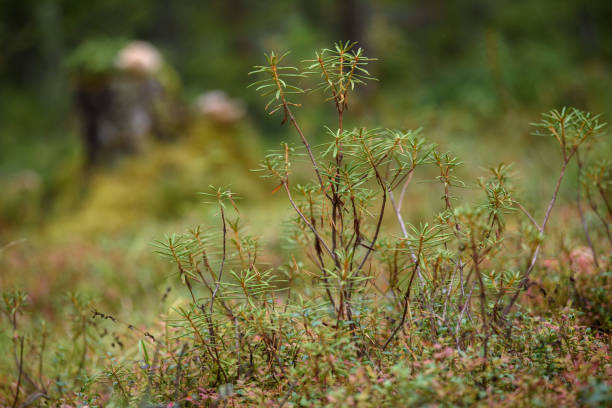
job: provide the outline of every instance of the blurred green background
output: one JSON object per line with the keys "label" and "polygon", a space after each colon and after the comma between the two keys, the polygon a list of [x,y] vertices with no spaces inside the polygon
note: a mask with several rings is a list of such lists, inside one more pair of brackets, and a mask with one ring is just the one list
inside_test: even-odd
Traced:
{"label": "blurred green background", "polygon": [[[559,172],[560,154],[556,141],[532,135],[529,123],[539,121],[540,113],[566,105],[601,114],[604,121],[612,121],[612,0],[377,0],[251,0],[0,0],[0,294],[19,289],[28,293],[25,311],[20,317],[21,334],[37,342],[41,329],[49,332],[45,369],[55,384],[78,384],[74,362],[84,361],[78,330],[94,308],[154,334],[161,319],[172,316],[170,308],[190,299],[173,266],[153,253],[152,241],[197,225],[219,231],[219,213],[197,193],[209,190],[209,185],[229,187],[239,196],[240,218],[248,234],[261,237],[261,261],[278,268],[292,259],[281,236],[291,209],[282,193],[271,194],[276,185],[252,172],[267,149],[278,147],[281,140],[301,143],[290,127],[281,125],[281,116],[267,117],[264,100],[249,86],[251,66],[264,63],[263,52],[292,50],[286,62],[303,68],[302,60],[340,40],[357,40],[367,56],[379,59],[368,67],[378,80],[359,90],[345,115],[345,127],[368,126],[409,129],[423,127],[422,136],[460,158],[464,165],[456,172],[466,185],[452,190],[453,195],[477,201],[474,178],[483,174],[482,167],[515,161],[517,196],[539,220]],[[545,253],[568,253],[583,238],[577,213],[567,205],[576,201],[576,169],[572,166],[565,177],[548,234],[555,237]],[[430,219],[444,207],[435,173],[418,173],[408,189],[403,218],[414,223]],[[335,108],[319,94],[304,94],[295,115],[313,145],[323,141],[326,126],[336,127]],[[108,339],[94,338],[85,374],[98,372],[111,356],[127,355]],[[0,319],[0,356],[12,355],[16,342],[8,320]],[[8,379],[15,378],[15,364],[10,358],[0,358],[0,386],[9,389]],[[609,130],[590,159],[612,157]],[[306,162],[292,167],[295,184],[313,175]],[[400,234],[391,212],[387,210],[387,232]],[[564,275],[547,268],[540,271],[554,281]],[[114,338],[132,335],[117,331]]]}
{"label": "blurred green background", "polygon": [[[424,127],[423,135],[457,154],[466,164],[462,177],[471,178],[484,166],[515,160],[523,193],[534,198],[548,196],[549,179],[559,170],[555,145],[530,134],[529,122],[537,121],[540,112],[567,105],[612,117],[612,3],[607,0],[563,0],[367,1],[359,0],[185,1],[103,0],[91,2],[72,0],[0,1],[0,262],[4,272],[0,282],[5,288],[16,283],[26,287],[46,269],[47,282],[38,299],[77,285],[84,271],[107,285],[107,292],[130,276],[138,293],[166,276],[151,266],[149,242],[184,225],[215,220],[215,213],[203,206],[196,192],[206,190],[208,185],[229,185],[242,197],[255,231],[275,239],[277,232],[270,221],[279,217],[269,208],[286,208],[279,193],[270,199],[271,186],[259,181],[251,171],[266,149],[284,139],[298,141],[289,128],[280,126],[280,118],[267,118],[262,101],[248,85],[250,67],[263,62],[263,52],[291,50],[290,61],[295,65],[338,40],[357,40],[369,56],[379,58],[370,71],[379,81],[365,88],[350,105],[347,126],[368,125],[405,128]],[[118,159],[90,161],[84,130],[87,95],[98,106],[132,110],[130,95],[144,83],[164,91],[151,98],[155,121],[150,141]],[[117,54],[134,40],[146,41],[164,62],[153,74],[126,75],[117,71]],[[307,134],[314,141],[321,140],[326,124],[334,125],[333,110],[316,95],[305,95],[297,116]],[[439,195],[417,184],[410,204],[416,215],[436,212]],[[220,93],[205,93],[221,89],[221,101],[235,110],[230,118],[221,118],[205,106]],[[126,102],[103,98],[107,91],[128,97]],[[110,115],[120,123],[121,112]],[[609,149],[597,153],[606,157]]]}

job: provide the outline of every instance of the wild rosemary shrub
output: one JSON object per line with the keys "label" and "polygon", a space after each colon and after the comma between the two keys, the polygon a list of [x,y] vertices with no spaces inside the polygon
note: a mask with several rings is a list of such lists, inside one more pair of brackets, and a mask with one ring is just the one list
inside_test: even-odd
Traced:
{"label": "wild rosemary shrub", "polygon": [[[343,123],[356,89],[373,79],[366,68],[372,62],[355,43],[341,43],[319,52],[301,69],[284,64],[289,55],[267,54],[266,65],[255,67],[253,88],[269,99],[265,110],[282,117],[282,122],[296,129],[300,144],[282,143],[279,149],[268,153],[257,170],[285,194],[294,213],[285,237],[291,245],[284,263],[268,265],[259,239],[244,232],[233,191],[215,187],[204,195],[218,206],[218,226],[198,227],[158,242],[158,251],[172,262],[191,299],[156,329],[143,333],[128,325],[138,338],[137,357],[111,362],[103,377],[82,385],[82,393],[72,394],[72,402],[151,406],[294,406],[523,405],[595,405],[611,400],[609,337],[611,326],[610,266],[611,162],[587,164],[587,157],[600,140],[604,125],[597,116],[572,108],[549,111],[535,127],[535,133],[550,136],[559,146],[559,176],[540,212],[521,204],[510,166],[504,163],[486,170],[484,176],[467,184],[455,176],[461,160],[428,142],[419,130],[345,128]],[[577,165],[580,183],[576,203],[587,244],[582,254],[567,255],[556,281],[568,295],[564,303],[555,303],[550,286],[534,278],[561,185],[572,162]],[[317,93],[337,112],[337,124],[325,127],[326,142],[313,147],[295,115],[304,86]],[[442,200],[438,215],[417,225],[406,223],[412,179],[434,171]],[[466,184],[481,189],[481,203],[472,206],[454,195]],[[306,162],[313,173],[310,183],[295,183],[295,165]],[[91,319],[122,325],[116,318],[96,311]],[[530,290],[542,292],[547,306],[532,304]],[[15,309],[15,300],[5,298],[7,316]],[[95,384],[112,384],[112,396],[100,389]],[[600,225],[585,222],[587,212],[595,215]]]}

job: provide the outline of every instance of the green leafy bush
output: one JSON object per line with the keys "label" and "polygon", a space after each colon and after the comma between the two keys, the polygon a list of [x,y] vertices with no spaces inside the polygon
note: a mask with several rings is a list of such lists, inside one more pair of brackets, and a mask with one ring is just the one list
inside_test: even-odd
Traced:
{"label": "green leafy bush", "polygon": [[[576,261],[570,278],[562,281],[565,290],[574,290],[564,303],[539,315],[529,292],[538,286],[550,302],[554,300],[537,278],[554,208],[569,165],[575,161],[582,170],[587,152],[598,142],[604,125],[597,116],[573,108],[550,111],[535,125],[536,133],[552,137],[560,148],[559,176],[542,211],[533,212],[520,202],[511,167],[504,163],[486,170],[484,177],[465,183],[456,174],[461,160],[423,139],[421,130],[346,128],[343,123],[356,89],[372,79],[367,67],[372,62],[355,43],[342,43],[321,51],[301,69],[283,65],[289,55],[268,54],[267,63],[251,72],[259,78],[252,86],[269,99],[266,109],[296,130],[300,144],[284,143],[265,157],[257,171],[272,181],[272,192],[283,191],[293,212],[286,235],[289,245],[283,261],[270,263],[258,238],[245,232],[234,192],[224,188],[213,188],[204,195],[218,207],[218,225],[195,228],[157,242],[158,251],[174,264],[176,274],[189,293],[190,302],[175,305],[172,313],[155,330],[143,331],[97,310],[92,317],[81,315],[81,339],[87,343],[86,324],[111,325],[132,333],[132,349],[110,359],[104,374],[94,381],[80,380],[81,391],[45,391],[47,398],[90,404],[160,406],[348,406],[473,405],[536,406],[596,404],[610,399],[609,306],[609,257],[593,255],[611,252],[605,241],[588,238],[592,267],[578,285]],[[301,105],[296,101],[314,77],[310,92],[321,92],[325,101],[337,111],[337,125],[326,127],[327,141],[313,147],[293,111]],[[410,201],[409,187],[416,176],[437,184],[441,198],[438,215],[415,226],[405,220]],[[591,208],[603,222],[601,228],[584,228],[586,235],[604,235],[612,213],[603,214],[593,196],[607,205],[610,193],[609,170],[584,170],[583,185]],[[18,382],[12,390],[16,402],[44,385],[42,381],[29,384]],[[476,204],[455,195],[466,186],[481,189],[481,200]],[[306,164],[311,170],[311,182],[299,184],[293,180]],[[16,316],[14,298],[5,298],[7,317]],[[16,334],[16,349],[23,349],[23,338]],[[20,364],[19,376],[33,369]]]}

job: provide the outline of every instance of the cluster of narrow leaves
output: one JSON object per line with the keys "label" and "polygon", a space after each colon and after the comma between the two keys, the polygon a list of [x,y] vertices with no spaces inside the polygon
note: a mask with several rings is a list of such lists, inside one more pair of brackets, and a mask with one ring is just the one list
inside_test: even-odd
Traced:
{"label": "cluster of narrow leaves", "polygon": [[[543,247],[545,231],[569,162],[594,145],[604,126],[597,117],[571,108],[545,114],[535,133],[547,133],[559,143],[562,152],[560,174],[540,223],[517,199],[512,180],[512,165],[503,164],[493,167],[473,183],[464,183],[457,176],[460,160],[426,141],[419,130],[344,128],[343,118],[355,87],[372,79],[366,68],[371,60],[353,43],[338,43],[334,48],[318,51],[303,69],[283,65],[288,55],[268,54],[267,63],[251,72],[265,77],[252,85],[269,100],[265,109],[271,114],[279,111],[300,136],[302,147],[283,143],[278,151],[269,152],[258,170],[277,185],[272,192],[283,190],[294,212],[286,232],[287,262],[272,268],[258,264],[256,239],[241,236],[238,227],[226,217],[224,202],[233,194],[218,195],[222,233],[212,241],[194,239],[194,230],[186,236],[170,237],[164,251],[175,264],[192,297],[191,309],[180,309],[170,325],[195,348],[190,357],[207,364],[209,376],[198,379],[199,385],[241,384],[235,395],[222,397],[265,404],[269,402],[248,384],[259,384],[277,396],[279,406],[289,401],[305,404],[316,391],[311,379],[331,384],[366,370],[380,382],[399,381],[406,359],[418,366],[418,345],[427,337],[446,347],[439,356],[478,355],[476,367],[468,369],[476,387],[490,381],[470,370],[477,367],[492,376],[514,347],[512,332],[524,330],[513,311],[522,294],[535,284],[530,278]],[[337,127],[324,126],[327,141],[312,147],[292,111],[301,105],[292,99],[305,90],[296,84],[314,76],[319,81],[310,89],[325,93],[324,101],[332,101],[338,116]],[[438,216],[414,226],[404,219],[410,183],[417,173],[440,186],[441,201]],[[602,164],[585,169],[582,180],[591,202],[594,188],[605,204],[609,188],[609,170]],[[456,192],[469,185],[482,190],[482,203],[457,205]],[[310,161],[314,176],[311,183],[293,184],[295,161]],[[195,283],[204,285],[206,295],[201,299],[194,290]],[[391,402],[402,394],[387,390]],[[327,402],[344,401],[329,396]]]}
{"label": "cluster of narrow leaves", "polygon": [[[265,109],[271,114],[279,111],[301,138],[301,147],[283,143],[279,150],[268,153],[258,170],[276,185],[273,192],[283,189],[294,213],[286,233],[287,262],[271,267],[259,263],[257,239],[242,235],[238,223],[227,218],[225,203],[232,202],[233,193],[216,190],[222,231],[212,239],[200,237],[199,230],[168,238],[163,251],[175,264],[193,299],[188,309],[180,308],[170,325],[191,348],[188,359],[207,367],[208,376],[192,378],[192,386],[241,385],[233,396],[217,396],[217,402],[234,399],[265,404],[266,399],[247,384],[257,384],[278,397],[277,403],[309,404],[313,377],[330,385],[365,370],[380,381],[396,381],[419,368],[417,351],[426,337],[447,348],[435,361],[451,356],[478,356],[476,366],[468,369],[475,387],[488,384],[486,376],[498,371],[516,346],[511,339],[524,327],[516,323],[516,308],[524,310],[521,294],[534,284],[530,277],[542,251],[545,231],[569,162],[594,145],[604,125],[598,117],[570,108],[545,114],[535,133],[551,135],[561,146],[561,171],[540,223],[518,199],[512,180],[513,166],[504,163],[486,170],[486,175],[469,184],[458,179],[459,159],[426,142],[419,130],[344,128],[343,121],[354,88],[372,79],[366,68],[371,60],[353,43],[338,43],[334,48],[319,51],[303,70],[283,65],[288,55],[268,54],[267,63],[251,72],[265,77],[252,85],[269,100]],[[305,90],[296,84],[314,76],[319,81],[310,89],[324,93],[338,114],[337,126],[324,126],[327,141],[313,147],[292,111],[301,105],[292,99]],[[438,216],[414,226],[404,220],[410,184],[416,175],[439,185],[441,199]],[[584,170],[583,182],[598,192],[605,204],[609,188],[609,173],[604,164]],[[309,184],[293,184],[295,161],[310,162],[314,178]],[[456,192],[468,186],[482,190],[481,204],[457,204]],[[406,359],[415,363],[407,374],[403,374]],[[388,389],[390,401],[403,394]],[[330,396],[327,402],[342,401]],[[485,376],[475,374],[477,366]]]}
{"label": "cluster of narrow leaves", "polygon": [[[548,112],[535,128],[558,141],[561,151],[559,176],[544,207],[531,212],[520,200],[512,179],[513,167],[504,163],[487,169],[484,177],[466,183],[457,176],[462,161],[423,138],[421,130],[345,128],[343,119],[355,88],[371,80],[364,51],[348,41],[316,53],[303,70],[284,65],[288,55],[271,53],[251,74],[264,76],[252,85],[268,99],[267,113],[283,112],[283,122],[295,128],[302,145],[285,144],[265,157],[258,170],[273,183],[273,192],[283,191],[293,212],[288,222],[284,260],[270,265],[262,259],[260,241],[244,232],[233,192],[216,188],[206,195],[217,204],[219,224],[208,229],[196,228],[158,242],[159,252],[171,261],[191,300],[175,306],[157,334],[139,334],[140,370],[133,372],[113,361],[107,372],[118,404],[212,406],[237,404],[267,406],[371,406],[374,400],[389,406],[416,404],[526,404],[541,391],[540,377],[565,379],[548,383],[542,404],[598,403],[612,398],[609,389],[612,370],[608,347],[610,329],[609,294],[612,239],[607,224],[612,220],[610,162],[591,164],[586,160],[604,129],[598,117],[572,108]],[[547,227],[569,164],[576,162],[581,183],[577,201],[593,269],[579,277],[575,267],[563,284],[574,293],[542,319],[529,311],[534,286],[549,300],[546,284],[532,276],[544,249]],[[312,146],[292,111],[301,105],[293,99],[304,90],[296,83],[316,77],[312,90],[322,92],[337,112],[337,125],[320,126],[327,133],[322,144]],[[435,217],[412,224],[407,221],[413,179],[427,180],[441,198]],[[304,161],[312,166],[312,182],[295,184],[294,163]],[[478,204],[471,204],[456,195],[467,186],[481,191]],[[587,220],[590,213],[601,222],[596,229]],[[593,400],[586,396],[591,389],[600,394]],[[607,235],[610,245],[599,239]],[[596,283],[604,290],[591,290]]]}

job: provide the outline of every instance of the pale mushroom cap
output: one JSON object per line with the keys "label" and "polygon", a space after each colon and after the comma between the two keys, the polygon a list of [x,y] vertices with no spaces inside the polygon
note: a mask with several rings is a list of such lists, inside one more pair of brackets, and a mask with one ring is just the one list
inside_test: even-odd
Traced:
{"label": "pale mushroom cap", "polygon": [[224,91],[216,90],[204,93],[197,98],[196,104],[199,112],[204,115],[207,116],[216,121],[226,123],[234,122],[240,119],[244,115],[245,111],[243,103],[240,101],[230,99]]}
{"label": "pale mushroom cap", "polygon": [[162,59],[160,52],[150,43],[143,41],[132,41],[119,52],[116,58],[115,63],[116,67],[122,70],[134,73],[143,74],[153,74],[161,67]]}

